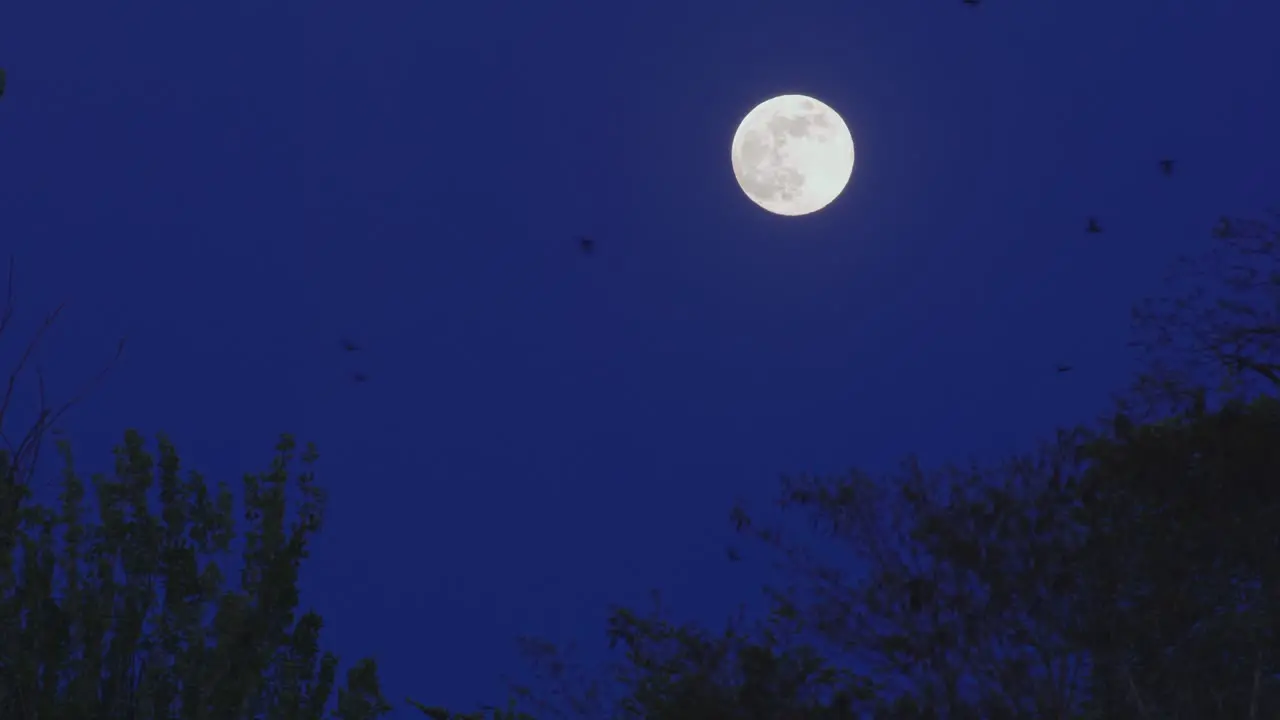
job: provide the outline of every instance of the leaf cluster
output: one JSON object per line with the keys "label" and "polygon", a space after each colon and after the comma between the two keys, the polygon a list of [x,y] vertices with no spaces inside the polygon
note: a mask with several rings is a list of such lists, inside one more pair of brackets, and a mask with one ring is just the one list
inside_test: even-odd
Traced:
{"label": "leaf cluster", "polygon": [[605,686],[597,683],[574,695],[557,686],[556,696],[569,701],[538,706],[538,717],[554,717],[566,703],[577,717],[614,718],[876,717],[907,720],[948,719],[1256,718],[1280,716],[1280,325],[1280,233],[1264,221],[1222,220],[1210,255],[1184,267],[1186,287],[1135,309],[1135,344],[1147,351],[1148,368],[1111,413],[1095,426],[1065,430],[1033,450],[996,463],[926,469],[909,458],[897,472],[878,479],[856,471],[838,477],[785,477],[778,500],[784,516],[808,520],[800,534],[738,507],[730,516],[735,529],[773,551],[788,579],[786,588],[765,587],[772,608],[769,620],[747,631],[737,624],[721,635],[620,609],[613,616],[609,636],[625,653],[611,686],[622,698],[610,708],[582,702]]}
{"label": "leaf cluster", "polygon": [[[23,720],[138,719],[225,720],[232,717],[301,720],[377,718],[390,709],[379,693],[375,663],[365,659],[351,668],[333,711],[326,715],[339,660],[318,645],[323,622],[315,612],[298,613],[297,575],[311,536],[321,528],[325,495],[314,483],[315,450],[309,446],[298,459],[294,439],[282,436],[269,471],[243,478],[245,531],[236,538],[232,492],[224,483],[211,488],[197,472],[182,474],[175,446],[161,436],[153,458],[139,433],[130,430],[116,450],[114,474],[94,474],[87,488],[76,469],[68,443],[58,443],[63,466],[58,508],[29,505],[29,488],[19,480],[10,456],[0,452],[0,686],[0,717]],[[227,556],[235,540],[243,546],[238,582],[228,584],[218,559]],[[295,513],[288,513],[288,489],[299,496]]]}

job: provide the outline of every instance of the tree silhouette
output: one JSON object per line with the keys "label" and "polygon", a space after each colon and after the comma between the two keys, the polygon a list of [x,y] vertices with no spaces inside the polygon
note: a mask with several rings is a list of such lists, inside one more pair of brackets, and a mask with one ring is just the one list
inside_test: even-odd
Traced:
{"label": "tree silhouette", "polygon": [[[615,611],[608,634],[622,655],[608,671],[577,675],[552,644],[525,644],[541,672],[538,689],[515,687],[515,696],[539,718],[767,718],[860,717],[903,719],[1259,718],[1280,716],[1280,458],[1279,344],[1280,264],[1275,233],[1262,223],[1221,222],[1210,262],[1189,263],[1184,285],[1135,309],[1135,344],[1147,351],[1148,368],[1097,425],[1063,430],[1030,451],[993,463],[926,468],[909,457],[898,471],[878,478],[856,471],[830,478],[801,475],[783,479],[776,520],[735,507],[730,519],[737,530],[780,559],[786,580],[782,587],[765,587],[771,613],[757,623],[734,622],[720,634],[625,609]],[[1210,393],[1205,386],[1224,377],[1237,381]],[[785,521],[799,515],[808,531]]]}
{"label": "tree silhouette", "polygon": [[[116,449],[115,476],[95,475],[91,482],[98,521],[86,518],[86,485],[77,473],[67,441],[57,443],[64,466],[59,508],[28,505],[29,489],[17,482],[9,455],[0,452],[0,496],[16,501],[17,512],[0,514],[0,537],[17,538],[0,556],[0,715],[17,720],[172,718],[188,720],[256,718],[365,720],[382,716],[390,709],[380,693],[374,661],[362,660],[350,670],[332,713],[324,715],[334,684],[338,658],[318,648],[322,619],[312,611],[295,618],[298,605],[297,574],[311,535],[321,528],[324,497],[313,478],[314,448],[307,448],[295,473],[295,441],[283,435],[269,471],[244,478],[243,564],[238,585],[227,588],[217,556],[226,554],[236,536],[231,489],[222,483],[212,490],[197,472],[183,476],[175,447],[162,436],[152,457],[139,434],[130,430]],[[300,498],[293,516],[287,512],[286,494],[291,487]]]}
{"label": "tree silhouette", "polygon": [[1147,402],[1184,402],[1195,387],[1203,385],[1225,394],[1280,391],[1280,261],[1280,214],[1267,219],[1221,218],[1213,231],[1213,246],[1199,257],[1181,259],[1168,281],[1168,290],[1133,309],[1134,344],[1144,352],[1148,366],[1135,391]]}
{"label": "tree silhouette", "polygon": [[[56,322],[65,306],[59,305],[46,315],[43,321],[23,346],[21,353],[7,377],[0,398],[0,439],[16,483],[24,485],[30,482],[36,470],[46,434],[53,430],[59,420],[89,394],[103,380],[123,354],[125,341],[121,339],[112,358],[91,381],[70,399],[56,405],[51,404],[47,395],[44,374],[37,364],[34,369],[39,403],[35,418],[20,432],[12,432],[10,413],[15,391],[36,358],[42,340]],[[3,304],[0,308],[0,341],[7,340],[15,313],[14,260],[11,256],[8,267]],[[4,545],[0,543],[0,550],[7,550]]]}

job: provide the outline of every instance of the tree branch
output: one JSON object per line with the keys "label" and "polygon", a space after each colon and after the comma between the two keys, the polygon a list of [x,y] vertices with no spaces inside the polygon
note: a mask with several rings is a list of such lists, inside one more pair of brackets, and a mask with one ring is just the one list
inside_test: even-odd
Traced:
{"label": "tree branch", "polygon": [[[6,446],[11,460],[14,483],[28,481],[34,471],[45,432],[67,412],[82,401],[103,380],[123,354],[125,340],[121,339],[111,360],[71,399],[55,407],[49,404],[42,368],[36,368],[39,409],[36,419],[16,444],[5,431],[4,426],[19,379],[36,353],[43,338],[56,321],[65,307],[62,302],[47,316],[27,343],[15,367],[8,377],[0,404],[0,439]],[[14,314],[14,260],[11,255],[7,276],[6,299],[0,314],[0,338],[8,328]]]}

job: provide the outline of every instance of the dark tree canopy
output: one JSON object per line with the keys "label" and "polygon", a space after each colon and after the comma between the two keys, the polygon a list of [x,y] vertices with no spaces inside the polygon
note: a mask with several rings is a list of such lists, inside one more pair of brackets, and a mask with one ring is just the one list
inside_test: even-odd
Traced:
{"label": "dark tree canopy", "polygon": [[614,666],[577,676],[550,644],[530,645],[541,673],[537,689],[513,688],[537,718],[875,718],[910,719],[1262,718],[1280,715],[1280,332],[1280,234],[1264,221],[1223,220],[1206,257],[1184,264],[1169,295],[1144,302],[1135,309],[1135,344],[1145,352],[1146,369],[1100,424],[1062,431],[1033,450],[995,464],[924,468],[909,458],[897,473],[876,478],[855,471],[835,478],[800,476],[784,479],[779,500],[783,515],[807,518],[808,532],[783,531],[787,525],[737,507],[730,518],[739,531],[781,560],[786,587],[765,587],[772,612],[759,622],[732,621],[722,633],[668,622],[661,612],[615,611],[608,637],[621,651]]}
{"label": "dark tree canopy", "polygon": [[[737,530],[780,560],[787,582],[765,590],[771,610],[763,619],[731,618],[719,632],[671,621],[663,610],[616,609],[608,629],[615,661],[576,676],[554,646],[529,642],[525,648],[543,674],[538,688],[515,688],[508,705],[460,715],[409,700],[427,718],[514,720],[566,717],[626,720],[927,719],[1276,717],[1280,712],[1280,489],[1280,413],[1276,308],[1280,306],[1280,251],[1268,226],[1233,221],[1218,229],[1217,263],[1189,265],[1200,275],[1185,294],[1147,302],[1136,311],[1138,344],[1148,352],[1149,368],[1102,424],[1062,431],[1033,450],[995,464],[925,468],[911,458],[889,476],[789,477],[781,484],[780,512],[809,520],[803,533],[740,507],[731,516]],[[33,505],[29,485],[51,412],[41,409],[32,439],[0,454],[0,715],[6,718],[372,719],[388,713],[372,659],[356,663],[333,701],[338,659],[320,649],[321,618],[299,611],[297,579],[310,537],[321,528],[324,498],[313,477],[314,449],[298,455],[292,438],[282,438],[270,469],[243,481],[243,532],[237,536],[232,492],[181,470],[175,448],[161,437],[154,457],[136,432],[126,433],[113,473],[82,481],[66,443],[58,443],[63,469],[58,507]],[[234,545],[242,551],[239,582],[224,582],[224,560]]]}
{"label": "dark tree canopy", "polygon": [[[317,456],[311,447],[298,458],[292,438],[282,437],[269,471],[244,478],[242,561],[238,581],[229,583],[224,578],[225,558],[237,538],[232,493],[224,483],[211,489],[197,472],[182,473],[175,446],[161,437],[154,457],[145,450],[142,436],[130,430],[116,451],[114,475],[94,475],[87,486],[76,470],[68,443],[58,443],[64,469],[58,508],[31,505],[29,487],[17,481],[9,454],[0,453],[0,656],[0,717],[17,720],[94,720],[267,718],[285,720],[366,720],[384,715],[390,708],[380,694],[375,664],[367,659],[353,665],[327,716],[339,659],[319,647],[322,618],[312,612],[298,614],[297,574],[311,536],[321,528],[324,502],[311,468]],[[298,498],[291,513],[287,496],[292,492]]]}
{"label": "dark tree canopy", "polygon": [[1227,396],[1280,390],[1280,215],[1273,214],[1269,219],[1220,218],[1212,231],[1213,243],[1209,250],[1197,257],[1181,259],[1175,272],[1168,279],[1168,291],[1138,304],[1132,311],[1134,334],[1133,344],[1143,350],[1148,365],[1139,378],[1138,389],[1147,399],[1184,401],[1195,388],[1203,387]]}
{"label": "dark tree canopy", "polygon": [[[13,342],[14,264],[10,261],[0,309],[0,342],[18,351],[0,392],[0,718],[7,720],[232,720],[266,718],[273,720],[372,720],[391,710],[380,692],[375,662],[365,658],[350,668],[332,703],[338,657],[320,649],[321,618],[312,611],[299,614],[298,573],[312,535],[322,527],[325,497],[314,481],[315,450],[309,447],[299,457],[292,437],[282,436],[269,471],[243,479],[243,531],[237,535],[233,495],[224,483],[211,489],[197,472],[182,473],[176,448],[162,436],[153,457],[137,432],[129,431],[115,451],[114,473],[81,478],[66,440],[56,443],[61,462],[58,500],[52,508],[34,503],[32,485],[41,475],[41,454],[60,419],[97,385],[123,353],[123,340],[109,363],[76,394],[58,404],[49,400],[37,357],[41,342],[63,310],[58,305],[26,340]],[[13,415],[15,389],[32,378],[39,395],[35,414],[23,425]],[[223,580],[233,548],[241,550],[241,570],[232,583]]]}

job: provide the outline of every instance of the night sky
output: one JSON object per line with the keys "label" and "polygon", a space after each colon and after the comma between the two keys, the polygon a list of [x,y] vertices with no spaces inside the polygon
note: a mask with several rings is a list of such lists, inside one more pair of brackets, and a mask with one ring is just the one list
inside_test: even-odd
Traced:
{"label": "night sky", "polygon": [[[523,670],[513,639],[522,632],[578,643],[598,658],[610,603],[645,606],[650,588],[660,589],[677,616],[717,625],[741,602],[755,603],[762,576],[725,560],[732,503],[766,504],[783,472],[889,471],[909,451],[931,463],[998,456],[1103,410],[1137,365],[1128,348],[1130,304],[1155,290],[1175,256],[1204,249],[1219,214],[1257,216],[1279,199],[1280,4],[1191,0],[1009,2],[819,0],[812,3],[548,2],[68,2],[12,3],[0,21],[0,59],[9,83],[0,105],[0,250],[16,256],[20,325],[0,346],[5,368],[46,309],[69,302],[42,355],[52,394],[68,397],[129,337],[123,362],[65,424],[84,470],[107,470],[124,428],[171,435],[189,466],[230,482],[267,466],[280,431],[317,442],[331,511],[304,571],[303,602],[324,614],[326,643],[348,661],[374,654],[388,694],[459,707],[504,699],[501,675]],[[729,143],[741,117],[766,97],[807,93],[836,108],[854,133],[858,161],[846,193],[819,214],[791,218],[769,215],[741,194],[730,171]],[[597,239],[593,256],[578,252],[577,234]],[[1162,156],[1178,159],[1172,178],[1159,173]],[[1105,232],[1085,234],[1088,216],[1097,215]]]}

